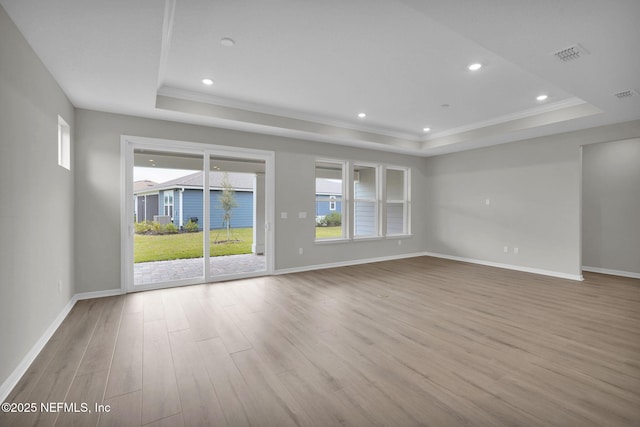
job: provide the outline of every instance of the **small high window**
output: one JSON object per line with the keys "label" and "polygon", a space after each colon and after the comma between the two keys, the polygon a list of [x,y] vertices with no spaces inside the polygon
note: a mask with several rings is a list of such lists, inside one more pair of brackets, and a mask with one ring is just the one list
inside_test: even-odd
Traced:
{"label": "small high window", "polygon": [[70,153],[71,149],[70,130],[69,126],[62,117],[58,116],[58,164],[70,171]]}

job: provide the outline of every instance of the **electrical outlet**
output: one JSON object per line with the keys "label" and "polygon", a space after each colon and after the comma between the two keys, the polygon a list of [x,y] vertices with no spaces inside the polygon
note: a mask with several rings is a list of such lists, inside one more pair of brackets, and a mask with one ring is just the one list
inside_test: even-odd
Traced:
{"label": "electrical outlet", "polygon": [[398,240],[398,245],[401,246],[402,246],[402,240]]}
{"label": "electrical outlet", "polygon": [[299,255],[303,255],[303,249],[301,246],[299,249]]}
{"label": "electrical outlet", "polygon": [[288,213],[286,212],[281,212],[280,214],[280,218],[283,219],[287,219],[288,215]]}
{"label": "electrical outlet", "polygon": [[508,253],[509,251],[509,250],[508,246],[504,246],[503,251],[505,252],[503,253]]}
{"label": "electrical outlet", "polygon": [[485,205],[490,205],[490,199],[488,198],[486,199],[485,200]]}
{"label": "electrical outlet", "polygon": [[519,249],[518,247],[514,247],[513,249],[513,253],[517,255],[519,253]]}

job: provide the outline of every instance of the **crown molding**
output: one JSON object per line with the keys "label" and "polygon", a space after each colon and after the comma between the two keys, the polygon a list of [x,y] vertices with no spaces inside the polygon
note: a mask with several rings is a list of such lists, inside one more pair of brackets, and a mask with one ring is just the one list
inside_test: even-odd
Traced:
{"label": "crown molding", "polygon": [[481,121],[431,134],[422,138],[421,142],[428,142],[432,140],[484,128],[535,116],[546,113],[585,104],[586,102],[576,97],[572,97],[564,100],[529,109],[522,111],[512,113],[487,120]]}
{"label": "crown molding", "polygon": [[399,130],[376,126],[365,126],[342,120],[335,118],[307,113],[286,108],[216,95],[209,94],[163,85],[157,91],[157,96],[162,96],[198,102],[252,112],[316,123],[318,124],[364,132],[371,133],[383,136],[402,139],[420,143],[420,136],[416,133],[406,132]]}

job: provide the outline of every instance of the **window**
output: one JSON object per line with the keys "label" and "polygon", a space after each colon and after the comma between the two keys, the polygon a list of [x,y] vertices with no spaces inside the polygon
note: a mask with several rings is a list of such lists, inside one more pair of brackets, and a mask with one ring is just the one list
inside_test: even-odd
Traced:
{"label": "window", "polygon": [[168,190],[170,191],[164,191],[164,215],[170,217],[173,222],[174,200],[174,195],[172,190]]}
{"label": "window", "polygon": [[378,199],[379,201],[378,188],[378,167],[369,165],[355,164],[353,170],[353,193],[354,237],[366,237],[379,236]]}
{"label": "window", "polygon": [[346,237],[346,232],[345,188],[345,162],[335,161],[317,161],[315,167],[315,175],[316,233],[316,240],[329,239],[342,239]]}
{"label": "window", "polygon": [[70,128],[69,126],[62,117],[58,116],[58,164],[70,171],[70,152],[71,148],[70,133]]}
{"label": "window", "polygon": [[409,174],[407,169],[399,168],[386,168],[386,183],[385,187],[386,191],[386,235],[392,235],[409,234],[409,196],[408,186],[409,180]]}
{"label": "window", "polygon": [[398,166],[388,166],[354,162],[331,160],[318,160],[315,165],[316,241],[378,238],[409,235],[411,226],[410,168]]}

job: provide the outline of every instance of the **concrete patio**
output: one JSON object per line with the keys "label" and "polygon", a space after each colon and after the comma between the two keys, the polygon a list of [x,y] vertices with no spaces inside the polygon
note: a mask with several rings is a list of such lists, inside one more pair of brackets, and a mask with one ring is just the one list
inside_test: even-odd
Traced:
{"label": "concrete patio", "polygon": [[[202,258],[195,258],[193,259],[185,259],[166,261],[162,261],[139,263],[134,264],[134,285],[140,285],[185,279],[203,276],[203,267]],[[241,255],[234,255],[214,257],[210,257],[210,272],[214,276],[254,272],[266,271],[266,259],[264,255],[246,254]]]}

